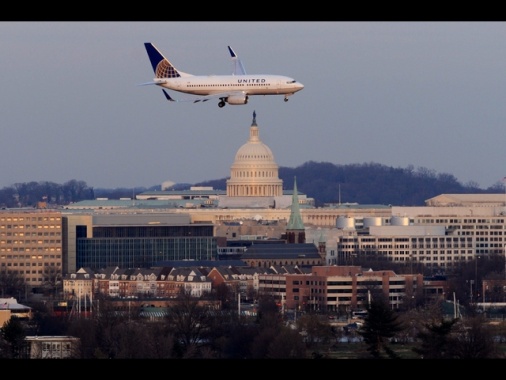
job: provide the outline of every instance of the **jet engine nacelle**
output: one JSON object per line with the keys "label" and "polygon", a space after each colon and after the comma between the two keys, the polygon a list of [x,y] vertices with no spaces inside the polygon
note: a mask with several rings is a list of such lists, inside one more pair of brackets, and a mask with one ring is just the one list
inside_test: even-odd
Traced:
{"label": "jet engine nacelle", "polygon": [[228,96],[227,101],[228,104],[233,105],[238,105],[247,104],[248,100],[248,96],[246,95],[231,95],[233,96]]}

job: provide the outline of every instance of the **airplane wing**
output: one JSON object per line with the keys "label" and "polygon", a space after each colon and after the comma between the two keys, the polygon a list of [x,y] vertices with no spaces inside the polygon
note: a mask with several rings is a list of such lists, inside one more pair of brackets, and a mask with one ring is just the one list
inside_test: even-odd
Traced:
{"label": "airplane wing", "polygon": [[242,63],[242,62],[230,46],[228,46],[228,47],[231,57],[233,64],[234,64],[233,75],[246,75],[246,71]]}
{"label": "airplane wing", "polygon": [[191,102],[195,103],[200,102],[205,102],[212,99],[216,99],[227,98],[233,96],[247,96],[243,92],[239,91],[218,93],[210,95],[196,95],[187,98],[175,99],[169,95],[169,93],[163,89],[162,90],[167,100],[173,102]]}
{"label": "airplane wing", "polygon": [[203,98],[207,98],[204,96],[196,96],[191,98],[175,99],[170,96],[163,88],[162,90],[167,100],[171,102],[191,102],[196,103],[201,101],[204,102],[208,100],[210,99],[201,99]]}

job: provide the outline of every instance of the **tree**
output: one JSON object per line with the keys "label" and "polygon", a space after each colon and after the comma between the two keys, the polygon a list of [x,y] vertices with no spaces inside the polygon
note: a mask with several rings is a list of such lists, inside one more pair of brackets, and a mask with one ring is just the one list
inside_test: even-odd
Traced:
{"label": "tree", "polygon": [[303,359],[306,358],[306,351],[304,343],[301,336],[298,331],[285,326],[283,326],[274,339],[273,339],[268,347],[267,358],[282,359],[292,359],[299,358]]}
{"label": "tree", "polygon": [[222,309],[227,310],[237,308],[237,304],[235,300],[235,292],[225,283],[220,283],[214,290],[214,294],[216,299],[220,301],[222,305]]}
{"label": "tree", "polygon": [[305,344],[308,349],[312,349],[319,346],[327,346],[331,340],[333,336],[333,332],[331,327],[327,321],[322,322],[318,315],[314,314],[307,314],[300,317],[297,322],[297,326],[298,330],[304,333],[304,340]]}
{"label": "tree", "polygon": [[27,284],[24,279],[20,274],[5,270],[0,272],[0,297],[3,298],[10,296],[11,297],[20,297],[25,294]]}
{"label": "tree", "polygon": [[398,321],[398,315],[394,314],[385,301],[381,300],[377,300],[373,299],[368,308],[368,313],[364,320],[364,324],[358,332],[363,339],[367,346],[367,350],[374,358],[378,359],[382,358],[381,353],[383,350],[389,358],[398,358],[398,356],[391,348],[391,339],[399,332],[403,329],[400,321]]}
{"label": "tree", "polygon": [[43,286],[48,293],[54,297],[58,299],[58,295],[62,290],[63,285],[62,282],[62,278],[61,267],[47,266],[47,265],[43,267],[44,277],[44,281]]}
{"label": "tree", "polygon": [[454,343],[450,336],[453,327],[458,319],[454,319],[450,320],[443,320],[439,323],[433,322],[425,324],[425,330],[418,333],[417,336],[421,341],[421,346],[413,348],[413,351],[419,354],[424,358],[429,359],[441,359],[452,358],[452,346]]}
{"label": "tree", "polygon": [[186,292],[183,290],[178,296],[174,303],[170,308],[167,317],[167,321],[175,338],[175,346],[177,357],[186,358],[199,358],[202,353],[201,349],[207,344],[203,338],[210,325],[211,312],[207,306],[199,304],[199,299],[192,296],[190,292]]}
{"label": "tree", "polygon": [[251,358],[251,350],[252,342],[258,334],[258,326],[252,317],[246,316],[238,316],[237,310],[222,310],[218,313],[215,313],[211,319],[209,329],[206,334],[209,344],[213,349],[217,358],[228,359],[244,359]]}
{"label": "tree", "polygon": [[20,320],[15,317],[11,317],[9,321],[5,322],[0,331],[1,338],[7,343],[10,350],[7,350],[8,355],[12,358],[24,358],[24,350],[26,346],[26,340],[25,342],[26,335],[25,330]]}
{"label": "tree", "polygon": [[263,295],[259,297],[258,303],[257,318],[257,322],[261,327],[265,326],[268,327],[270,326],[276,328],[280,326],[282,321],[282,317],[278,306],[275,300],[272,296],[268,295]]}
{"label": "tree", "polygon": [[484,317],[479,315],[479,316],[474,317],[463,320],[462,323],[456,324],[457,332],[454,339],[455,344],[452,344],[454,358],[465,359],[481,359],[502,358],[497,348],[491,328],[487,324]]}

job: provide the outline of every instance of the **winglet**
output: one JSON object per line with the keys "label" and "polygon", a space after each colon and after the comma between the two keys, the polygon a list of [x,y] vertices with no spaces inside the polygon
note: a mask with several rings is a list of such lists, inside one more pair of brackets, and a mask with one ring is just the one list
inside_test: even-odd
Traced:
{"label": "winglet", "polygon": [[233,70],[233,75],[246,75],[246,71],[241,61],[233,50],[229,45],[228,48],[232,60],[234,65]]}
{"label": "winglet", "polygon": [[228,47],[229,51],[232,58],[237,58],[237,56],[233,50],[229,45]]}

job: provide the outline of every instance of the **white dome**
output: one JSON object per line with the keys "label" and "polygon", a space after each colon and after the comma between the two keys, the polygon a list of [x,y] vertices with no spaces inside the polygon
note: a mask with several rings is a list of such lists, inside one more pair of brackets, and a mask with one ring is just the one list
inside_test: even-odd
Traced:
{"label": "white dome", "polygon": [[259,130],[254,119],[250,129],[250,135],[248,141],[239,148],[235,156],[235,160],[231,167],[231,173],[230,178],[227,182],[227,196],[231,197],[238,196],[258,196],[262,197],[267,196],[282,196],[282,181],[278,176],[278,166],[274,160],[274,156],[270,148],[259,139]]}
{"label": "white dome", "polygon": [[250,137],[247,143],[241,146],[238,150],[235,157],[235,164],[253,161],[255,164],[262,163],[266,163],[275,164],[274,156],[270,148],[259,139],[258,134],[258,127],[253,127],[252,125],[250,132]]}

